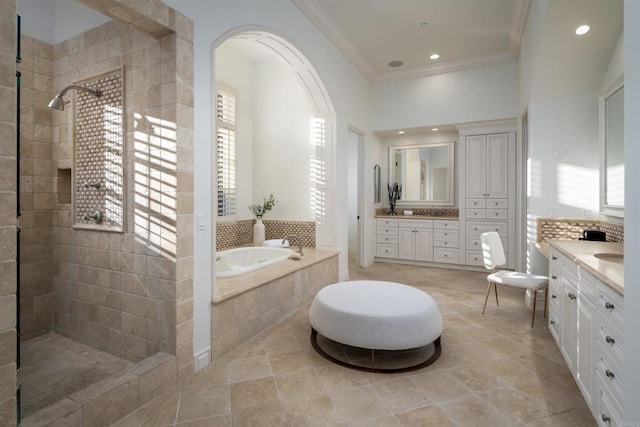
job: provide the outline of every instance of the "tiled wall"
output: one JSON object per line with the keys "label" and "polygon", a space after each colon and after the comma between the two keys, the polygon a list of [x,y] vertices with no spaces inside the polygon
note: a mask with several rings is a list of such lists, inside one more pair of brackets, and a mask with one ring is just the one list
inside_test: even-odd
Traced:
{"label": "tiled wall", "polygon": [[17,422],[16,401],[15,397],[16,383],[16,288],[17,273],[16,262],[16,210],[17,182],[15,178],[17,173],[16,126],[16,80],[15,76],[16,64],[16,13],[15,0],[0,0],[0,314],[0,426],[15,426]]}
{"label": "tiled wall", "polygon": [[21,210],[20,283],[20,311],[21,333],[20,338],[23,342],[53,329],[53,303],[52,284],[56,269],[52,232],[53,213],[58,203],[56,195],[56,172],[53,162],[53,135],[51,123],[52,117],[47,105],[53,94],[52,83],[53,67],[53,46],[22,35],[21,40],[21,82],[20,129],[21,133],[20,150],[20,206]]}
{"label": "tiled wall", "polygon": [[[253,245],[253,226],[256,220],[245,220],[241,221],[223,222],[216,223],[216,251],[220,251],[236,247],[249,246]],[[265,227],[265,239],[278,239],[293,235],[299,237],[303,246],[308,247],[315,247],[316,241],[316,229],[314,221],[295,221],[263,220]]]}
{"label": "tiled wall", "polygon": [[597,220],[581,219],[555,218],[537,218],[537,242],[545,242],[550,239],[569,240],[576,240],[583,236],[583,230],[600,230],[606,232],[607,241],[614,242],[624,242],[624,226],[622,225]]}

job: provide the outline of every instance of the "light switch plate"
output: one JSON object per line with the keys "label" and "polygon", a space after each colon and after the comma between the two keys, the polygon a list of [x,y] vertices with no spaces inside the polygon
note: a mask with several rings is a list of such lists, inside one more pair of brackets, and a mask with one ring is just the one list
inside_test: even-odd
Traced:
{"label": "light switch plate", "polygon": [[197,231],[202,231],[206,229],[206,218],[205,214],[197,214],[196,219],[197,217]]}

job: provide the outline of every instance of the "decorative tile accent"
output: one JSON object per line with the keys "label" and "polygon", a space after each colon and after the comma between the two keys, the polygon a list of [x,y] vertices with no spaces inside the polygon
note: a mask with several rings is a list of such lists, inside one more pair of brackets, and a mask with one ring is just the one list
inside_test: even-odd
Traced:
{"label": "decorative tile accent", "polygon": [[[412,210],[414,215],[419,216],[446,217],[445,218],[459,218],[459,210],[455,208],[434,208],[412,207],[407,207],[403,206],[400,208],[396,208],[397,216],[403,216],[402,213],[403,210]],[[389,208],[377,208],[376,211],[376,216],[389,215]]]}
{"label": "decorative tile accent", "polygon": [[552,239],[561,240],[577,240],[582,237],[584,230],[598,230],[605,231],[607,235],[607,241],[614,242],[624,242],[624,227],[621,225],[597,220],[579,219],[553,218],[537,218],[537,241],[542,243]]}
{"label": "decorative tile accent", "polygon": [[[216,224],[216,251],[220,251],[237,247],[246,246],[251,246],[253,242],[253,226],[256,220],[240,220],[242,221],[222,222]],[[315,247],[316,237],[316,225],[314,221],[293,221],[263,220],[265,227],[265,239],[272,239],[283,238],[287,236],[294,235],[300,238],[302,245],[306,247]]]}
{"label": "decorative tile accent", "polygon": [[[97,227],[106,226],[122,228],[124,221],[124,178],[123,97],[122,69],[79,84],[85,87],[97,88],[103,92],[99,98],[89,92],[77,91],[75,114],[76,127],[75,152],[75,224],[89,224]],[[97,209],[103,212],[102,222],[98,224],[92,219],[85,217]]]}

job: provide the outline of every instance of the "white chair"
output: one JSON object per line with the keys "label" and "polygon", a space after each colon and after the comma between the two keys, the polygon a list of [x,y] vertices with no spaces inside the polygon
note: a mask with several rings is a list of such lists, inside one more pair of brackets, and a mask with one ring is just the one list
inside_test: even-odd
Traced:
{"label": "white chair", "polygon": [[536,307],[537,292],[545,288],[545,298],[544,315],[546,319],[547,309],[548,277],[544,276],[525,273],[503,270],[496,270],[496,267],[506,264],[505,255],[500,236],[497,232],[486,232],[481,235],[481,241],[485,267],[492,272],[486,277],[489,283],[482,313],[484,315],[492,283],[493,284],[496,297],[496,306],[498,302],[497,284],[511,286],[525,289],[529,289],[533,291],[533,310],[531,324],[532,328],[534,326]]}

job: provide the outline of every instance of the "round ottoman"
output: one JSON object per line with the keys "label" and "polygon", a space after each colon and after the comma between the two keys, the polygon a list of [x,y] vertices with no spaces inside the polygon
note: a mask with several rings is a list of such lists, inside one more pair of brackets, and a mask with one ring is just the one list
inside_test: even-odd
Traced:
{"label": "round ottoman", "polygon": [[[314,347],[320,354],[336,363],[356,368],[384,372],[394,372],[418,369],[434,362],[440,356],[440,337],[443,329],[442,318],[437,304],[427,293],[412,287],[394,282],[374,281],[349,281],[329,285],[318,292],[311,305],[309,316],[312,329],[311,340]],[[375,368],[374,350],[390,350],[395,351],[421,348],[432,344],[436,347],[428,359],[412,366],[390,369]],[[341,344],[371,350],[371,365],[364,368],[331,356],[319,347],[317,334]]]}

